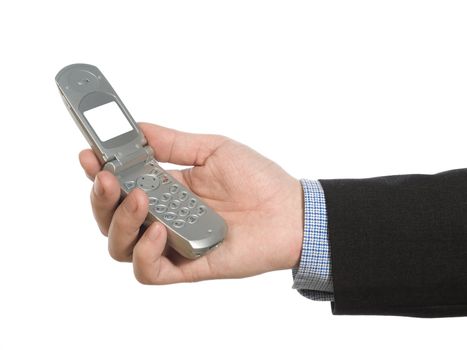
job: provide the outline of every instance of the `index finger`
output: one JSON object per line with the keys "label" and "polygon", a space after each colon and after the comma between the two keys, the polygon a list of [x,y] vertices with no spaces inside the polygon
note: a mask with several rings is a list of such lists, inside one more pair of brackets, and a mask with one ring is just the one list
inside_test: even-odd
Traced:
{"label": "index finger", "polygon": [[212,155],[224,142],[229,141],[226,137],[217,135],[199,134],[188,133],[148,123],[138,123],[142,130],[149,144],[155,152],[155,158],[159,161],[182,165],[192,165],[199,166],[204,164],[208,157]]}
{"label": "index finger", "polygon": [[87,176],[87,177],[93,181],[98,172],[101,170],[101,166],[99,162],[99,161],[94,153],[91,149],[85,149],[79,153],[79,161]]}

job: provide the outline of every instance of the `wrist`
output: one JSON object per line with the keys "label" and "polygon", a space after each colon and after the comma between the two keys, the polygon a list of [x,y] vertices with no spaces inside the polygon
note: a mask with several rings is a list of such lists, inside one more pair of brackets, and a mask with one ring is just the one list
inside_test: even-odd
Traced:
{"label": "wrist", "polygon": [[303,240],[303,236],[304,232],[303,228],[304,216],[304,209],[303,190],[300,181],[294,178],[291,186],[288,207],[288,218],[289,225],[288,230],[290,239],[289,244],[288,260],[285,265],[287,269],[298,267],[300,262]]}

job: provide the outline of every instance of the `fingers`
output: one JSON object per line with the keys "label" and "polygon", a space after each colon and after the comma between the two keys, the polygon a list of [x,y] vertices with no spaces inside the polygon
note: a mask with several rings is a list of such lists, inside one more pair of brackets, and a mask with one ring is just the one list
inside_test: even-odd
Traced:
{"label": "fingers", "polygon": [[153,149],[157,160],[163,162],[168,162],[183,165],[203,165],[208,157],[213,154],[218,147],[228,140],[226,137],[215,135],[194,134],[182,132],[152,124],[144,123],[138,123],[142,130],[150,145]]}
{"label": "fingers", "polygon": [[164,250],[167,239],[167,233],[166,229],[161,223],[155,222],[149,227],[133,249],[133,265],[135,277],[140,283],[147,284],[164,284],[180,282],[184,280],[181,270],[176,266],[162,254]]}
{"label": "fingers", "polygon": [[144,223],[148,210],[148,200],[146,195],[141,189],[135,189],[129,193],[127,197],[123,201],[116,209],[111,221],[108,233],[109,238],[108,243],[109,254],[117,261],[131,261],[133,248],[138,240],[138,236],[141,225]]}
{"label": "fingers", "polygon": [[79,153],[79,159],[80,163],[89,179],[93,180],[94,178],[101,169],[101,166],[97,158],[94,153],[91,149],[87,149],[82,151]]}
{"label": "fingers", "polygon": [[91,201],[93,213],[100,230],[104,235],[108,235],[109,228],[114,212],[119,200],[121,190],[117,179],[110,173],[106,171],[102,171],[95,176],[94,184],[91,193]]}
{"label": "fingers", "polygon": [[143,284],[153,284],[158,285],[185,282],[193,282],[207,279],[218,278],[211,269],[209,264],[208,255],[194,260],[188,260],[178,255],[178,259],[169,260],[166,256],[162,255],[167,241],[167,229],[160,223],[154,222],[146,231],[134,248],[133,253],[133,266],[136,279]]}

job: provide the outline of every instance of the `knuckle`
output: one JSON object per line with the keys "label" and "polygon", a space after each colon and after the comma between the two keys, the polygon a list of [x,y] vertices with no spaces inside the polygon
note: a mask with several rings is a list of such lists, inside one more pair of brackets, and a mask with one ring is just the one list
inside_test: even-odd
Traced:
{"label": "knuckle", "polygon": [[116,250],[109,246],[108,253],[109,251],[109,254],[112,258],[113,259],[118,262],[128,262],[129,260],[129,258],[125,255],[121,253],[116,251]]}
{"label": "knuckle", "polygon": [[144,285],[152,285],[156,284],[148,274],[144,273],[140,270],[138,269],[134,269],[134,273],[136,280],[140,283]]}
{"label": "knuckle", "polygon": [[153,285],[149,282],[151,281],[142,275],[136,275],[135,273],[135,277],[138,282],[143,285]]}
{"label": "knuckle", "polygon": [[98,224],[99,230],[101,233],[103,235],[107,237],[109,232],[107,231],[109,231],[107,227],[105,227],[102,225]]}

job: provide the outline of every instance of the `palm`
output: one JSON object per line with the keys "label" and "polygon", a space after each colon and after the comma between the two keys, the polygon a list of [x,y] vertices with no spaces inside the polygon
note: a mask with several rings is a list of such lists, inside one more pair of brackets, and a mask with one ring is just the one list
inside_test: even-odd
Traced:
{"label": "palm", "polygon": [[[298,183],[276,164],[247,147],[231,140],[227,140],[213,152],[203,165],[184,170],[177,175],[191,190],[201,197],[226,220],[229,228],[228,234],[224,244],[200,260],[207,260],[213,277],[236,277],[252,275],[269,270],[281,268],[280,264],[283,260],[282,254],[290,254],[289,247],[283,247],[281,235],[285,234],[283,221],[284,207],[291,210],[288,198],[297,193],[287,193],[291,190],[300,191]],[[241,265],[231,265],[235,261],[243,261]],[[182,266],[191,262],[180,260]],[[296,208],[298,213],[301,208]]]}

